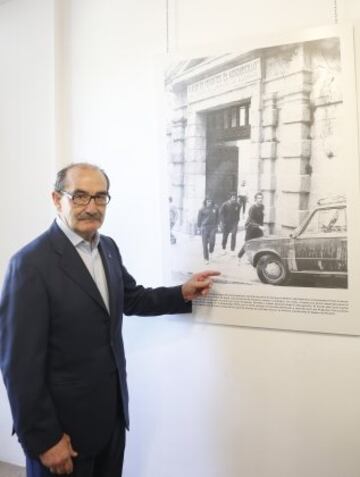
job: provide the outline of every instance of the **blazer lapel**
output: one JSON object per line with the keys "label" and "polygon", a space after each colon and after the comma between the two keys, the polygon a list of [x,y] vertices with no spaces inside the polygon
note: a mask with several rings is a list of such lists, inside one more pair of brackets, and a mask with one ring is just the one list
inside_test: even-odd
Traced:
{"label": "blazer lapel", "polygon": [[108,313],[108,311],[99,291],[96,284],[90,274],[76,249],[54,222],[50,230],[51,238],[56,250],[60,255],[60,265],[64,272],[81,288],[90,296]]}
{"label": "blazer lapel", "polygon": [[115,317],[117,299],[116,298],[119,288],[118,279],[115,274],[115,258],[104,240],[100,236],[99,250],[102,260],[104,267],[105,273],[107,280],[109,299],[110,315]]}

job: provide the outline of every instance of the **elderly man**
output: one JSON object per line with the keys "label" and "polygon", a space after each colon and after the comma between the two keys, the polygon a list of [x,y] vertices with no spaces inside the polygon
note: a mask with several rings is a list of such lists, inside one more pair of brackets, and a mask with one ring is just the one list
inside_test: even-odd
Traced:
{"label": "elderly man", "polygon": [[135,314],[144,316],[191,312],[191,300],[207,293],[211,285],[211,277],[218,273],[211,271],[196,274],[180,287],[145,288],[137,284],[125,267],[116,244],[110,237],[99,235],[98,230],[102,225],[109,200],[109,180],[105,172],[93,165],[80,163],[68,166],[59,172],[52,197],[58,216],[49,229],[21,250],[12,258],[7,272],[0,303],[0,362],[13,416],[14,429],[26,454],[27,476],[32,477],[68,474],[78,477],[121,477],[125,442],[125,431],[129,424],[126,370],[122,332],[122,316]]}

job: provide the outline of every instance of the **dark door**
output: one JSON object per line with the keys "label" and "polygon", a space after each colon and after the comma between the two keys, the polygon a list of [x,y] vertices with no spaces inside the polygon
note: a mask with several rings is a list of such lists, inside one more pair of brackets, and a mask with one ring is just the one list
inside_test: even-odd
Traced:
{"label": "dark door", "polygon": [[214,200],[215,203],[219,206],[228,199],[231,193],[234,192],[237,194],[238,180],[238,148],[234,146],[210,146],[207,152],[206,165],[206,196]]}

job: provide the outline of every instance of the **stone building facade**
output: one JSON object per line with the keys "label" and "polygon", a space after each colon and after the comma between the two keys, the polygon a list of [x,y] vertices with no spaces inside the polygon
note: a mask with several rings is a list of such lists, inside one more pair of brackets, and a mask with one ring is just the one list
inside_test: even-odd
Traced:
{"label": "stone building facade", "polygon": [[195,233],[196,213],[206,195],[212,198],[220,205],[233,192],[237,192],[241,182],[246,179],[251,203],[255,192],[262,191],[264,195],[265,221],[270,233],[288,233],[295,228],[320,197],[344,194],[347,188],[341,175],[345,162],[341,154],[341,129],[344,125],[342,101],[340,43],[336,37],[319,40],[259,49],[242,54],[227,54],[180,63],[167,75],[166,86],[171,103],[167,127],[167,133],[172,196],[180,217],[179,225],[185,233]]}

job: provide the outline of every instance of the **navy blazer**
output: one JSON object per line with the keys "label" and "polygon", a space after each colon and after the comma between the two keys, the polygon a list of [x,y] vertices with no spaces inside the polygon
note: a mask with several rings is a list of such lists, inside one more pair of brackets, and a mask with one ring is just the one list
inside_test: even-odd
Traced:
{"label": "navy blazer", "polygon": [[55,444],[65,431],[70,435],[74,448],[81,454],[92,454],[100,449],[108,439],[120,409],[125,425],[129,427],[128,396],[126,377],[126,365],[122,335],[122,316],[134,314],[144,316],[190,312],[191,304],[184,301],[180,287],[145,288],[137,284],[124,266],[118,248],[110,237],[101,236],[99,246],[108,284],[110,308],[108,312],[98,289],[77,251],[65,235],[54,222],[48,230],[22,249],[11,259],[5,280],[0,303],[0,363],[10,402],[14,423],[14,429],[26,453],[31,456],[37,456]]}

